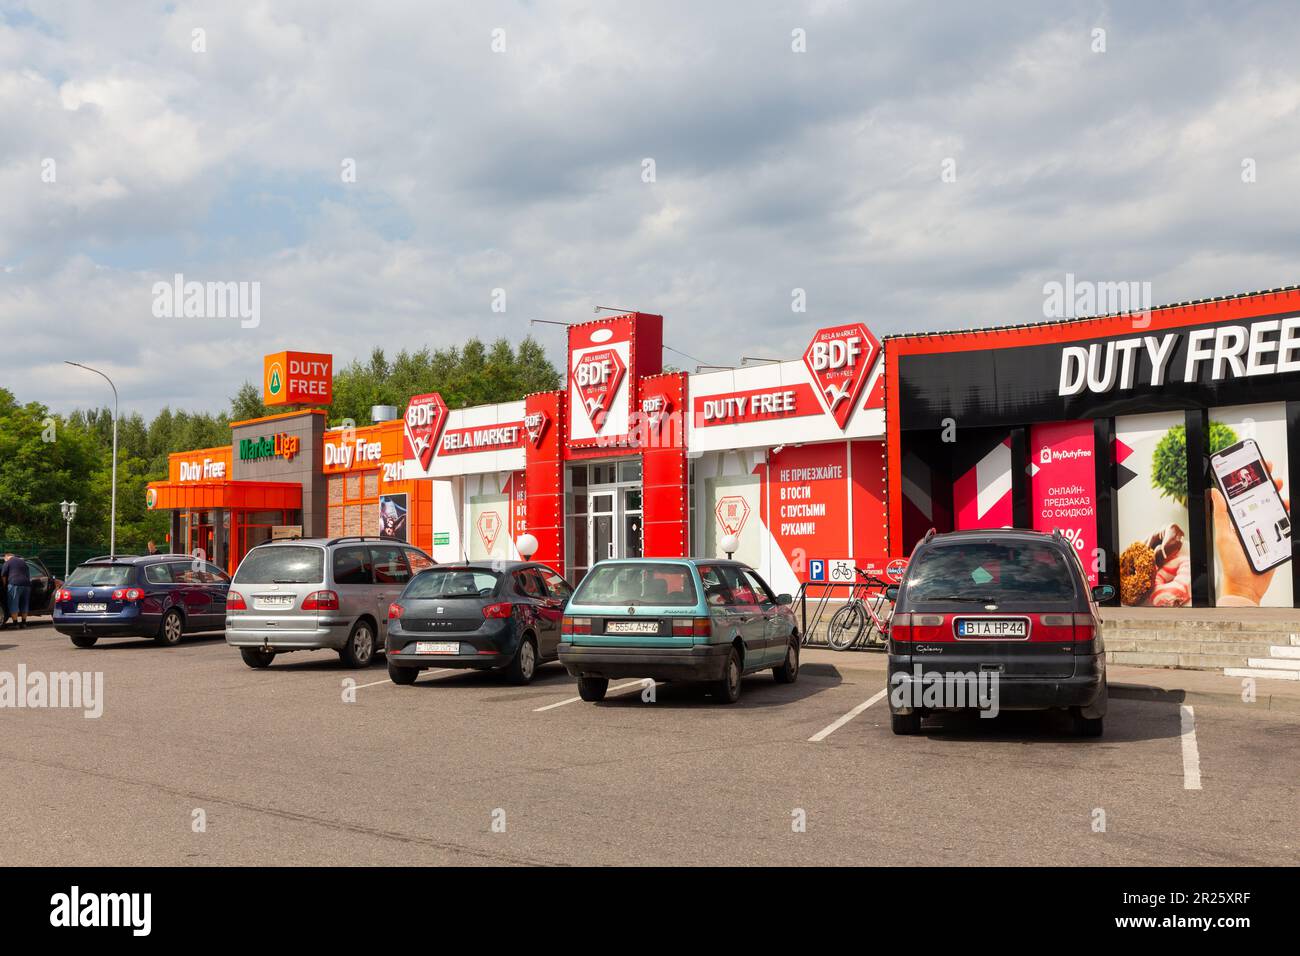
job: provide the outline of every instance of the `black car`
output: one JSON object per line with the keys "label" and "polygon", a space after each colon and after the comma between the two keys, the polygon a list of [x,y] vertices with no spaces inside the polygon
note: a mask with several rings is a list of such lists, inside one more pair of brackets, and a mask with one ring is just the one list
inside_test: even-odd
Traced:
{"label": "black car", "polygon": [[218,566],[181,555],[120,556],[96,558],[77,567],[57,593],[54,608],[54,625],[57,631],[71,637],[73,645],[90,648],[100,637],[137,636],[153,638],[162,645],[175,645],[185,633],[222,630],[225,625],[226,600],[231,580]]}
{"label": "black car", "polygon": [[974,708],[976,688],[1000,710],[1069,709],[1077,733],[1100,737],[1107,706],[1105,655],[1097,601],[1114,597],[1112,586],[1090,588],[1075,548],[1062,534],[1005,529],[927,534],[913,552],[900,585],[885,592],[896,602],[889,630],[889,696],[892,728],[896,734],[917,734],[923,718],[933,711]]}
{"label": "black car", "polygon": [[563,609],[572,591],[561,575],[544,564],[529,562],[485,562],[438,566],[413,576],[397,601],[390,605],[386,651],[388,674],[395,684],[411,684],[425,668],[465,668],[501,671],[512,683],[530,683],[539,664],[557,659]]}

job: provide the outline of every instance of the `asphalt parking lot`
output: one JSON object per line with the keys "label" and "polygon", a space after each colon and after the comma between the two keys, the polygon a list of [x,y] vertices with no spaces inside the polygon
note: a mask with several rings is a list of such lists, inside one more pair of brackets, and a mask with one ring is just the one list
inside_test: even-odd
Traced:
{"label": "asphalt parking lot", "polygon": [[0,855],[11,865],[346,864],[929,864],[1294,865],[1300,856],[1300,716],[1225,706],[1196,706],[1190,758],[1186,718],[1177,703],[1113,699],[1102,740],[1075,739],[1053,715],[1016,713],[931,723],[919,738],[894,737],[883,698],[880,673],[808,662],[795,685],[779,686],[767,674],[748,678],[739,704],[721,707],[693,687],[659,685],[650,703],[636,681],[597,706],[576,700],[576,684],[557,663],[545,666],[532,686],[514,687],[489,674],[427,671],[413,687],[391,685],[381,664],[364,671],[345,671],[331,652],[285,655],[266,671],[249,670],[218,635],[191,637],[170,650],[141,640],[108,640],[83,651],[46,626],[0,633],[0,672],[94,671],[103,673],[103,715],[89,720],[78,709],[0,709]]}

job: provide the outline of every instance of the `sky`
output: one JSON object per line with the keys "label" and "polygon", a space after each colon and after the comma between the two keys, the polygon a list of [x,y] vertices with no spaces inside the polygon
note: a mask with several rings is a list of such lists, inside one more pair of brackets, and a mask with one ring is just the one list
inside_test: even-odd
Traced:
{"label": "sky", "polygon": [[[261,355],[287,348],[334,353],[336,367],[369,353],[533,334],[562,365],[564,329],[530,320],[587,321],[599,305],[663,314],[669,365],[736,365],[743,356],[797,359],[816,329],[861,320],[880,335],[1041,321],[1049,282],[1148,282],[1154,305],[1300,283],[1300,17],[1291,3],[877,2],[438,3],[425,1],[0,2],[0,386],[60,412],[108,401],[104,381],[63,361],[91,363],[114,378],[125,411],[224,410],[241,382],[260,380]],[[159,294],[179,274],[185,282],[232,283],[258,301],[257,318],[186,314]]]}

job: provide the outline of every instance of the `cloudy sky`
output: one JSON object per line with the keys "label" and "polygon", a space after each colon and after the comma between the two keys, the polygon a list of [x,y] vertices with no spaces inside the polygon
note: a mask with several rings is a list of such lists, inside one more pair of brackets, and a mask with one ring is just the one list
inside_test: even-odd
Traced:
{"label": "cloudy sky", "polygon": [[[1149,281],[1157,303],[1300,283],[1300,22],[1291,3],[951,3],[881,2],[433,3],[426,0],[210,2],[0,2],[0,386],[63,411],[105,399],[103,381],[61,364],[67,358],[99,365],[115,377],[126,409],[223,409],[240,382],[260,377],[260,355],[287,347],[332,352],[340,365],[380,344],[391,351],[533,332],[560,361],[563,330],[528,320],[588,320],[595,304],[663,313],[666,343],[705,363],[735,364],[742,355],[798,357],[814,328],[862,319],[879,334],[1042,320],[1047,281]],[[259,283],[260,324],[219,317],[156,317],[154,284],[180,273],[187,281]],[[792,312],[794,289],[806,290],[806,312]],[[492,311],[495,289],[505,290],[505,312]],[[694,361],[668,352],[665,360],[693,370]]]}

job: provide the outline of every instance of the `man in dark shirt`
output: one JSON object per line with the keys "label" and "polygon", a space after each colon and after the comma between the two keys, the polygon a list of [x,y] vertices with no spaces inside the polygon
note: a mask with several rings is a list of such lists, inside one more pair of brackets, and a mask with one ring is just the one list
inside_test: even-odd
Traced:
{"label": "man in dark shirt", "polygon": [[8,612],[13,619],[16,627],[25,628],[30,600],[30,575],[26,560],[11,553],[6,553],[4,563],[0,568],[0,575],[7,590]]}

